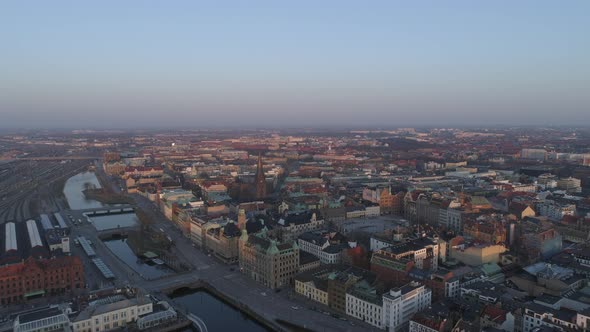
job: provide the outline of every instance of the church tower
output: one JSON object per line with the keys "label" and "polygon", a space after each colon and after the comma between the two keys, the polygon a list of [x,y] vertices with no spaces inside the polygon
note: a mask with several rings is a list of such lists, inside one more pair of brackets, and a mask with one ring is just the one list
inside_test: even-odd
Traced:
{"label": "church tower", "polygon": [[246,214],[244,209],[239,209],[238,216],[238,227],[241,231],[242,230],[246,229],[246,225],[247,221]]}
{"label": "church tower", "polygon": [[260,200],[266,197],[266,180],[263,169],[262,162],[261,154],[259,154],[258,159],[256,175],[255,179],[256,195],[256,199]]}

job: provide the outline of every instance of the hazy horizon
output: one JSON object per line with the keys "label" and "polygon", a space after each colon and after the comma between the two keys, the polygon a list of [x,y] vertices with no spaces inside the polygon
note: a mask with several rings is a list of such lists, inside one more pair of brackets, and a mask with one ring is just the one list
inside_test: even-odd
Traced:
{"label": "hazy horizon", "polygon": [[587,18],[590,7],[589,1],[564,2],[536,1],[480,3],[464,1],[411,3],[330,1],[325,2],[299,1],[294,3],[221,1],[209,4],[180,1],[167,2],[109,1],[80,3],[75,1],[28,2],[0,2],[0,74],[0,128],[238,128],[347,127],[351,128],[421,126],[430,127],[552,125],[587,126],[590,107],[590,22]]}

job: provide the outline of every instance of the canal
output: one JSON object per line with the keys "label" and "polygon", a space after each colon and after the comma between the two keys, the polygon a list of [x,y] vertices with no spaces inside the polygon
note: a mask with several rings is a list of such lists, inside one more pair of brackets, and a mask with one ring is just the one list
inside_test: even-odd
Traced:
{"label": "canal", "polygon": [[195,314],[203,320],[209,331],[230,331],[253,332],[263,332],[272,331],[267,328],[232,306],[204,290],[186,291],[176,292],[171,296],[173,301],[188,312]]}
{"label": "canal", "polygon": [[130,247],[126,239],[114,239],[112,240],[104,241],[104,244],[120,259],[130,267],[137,273],[145,279],[154,279],[175,273],[174,271],[164,265],[151,265],[138,258]]}
{"label": "canal", "polygon": [[[91,199],[87,199],[83,192],[89,184],[97,188],[102,188],[94,172],[83,172],[69,178],[66,182],[64,188],[64,194],[71,209],[76,210],[98,208],[109,206],[98,201]],[[124,213],[122,214],[118,214],[99,216],[95,216],[89,217],[92,221],[96,229],[100,231],[110,229],[122,227],[130,227],[138,225],[138,221],[136,215],[133,213]]]}
{"label": "canal", "polygon": [[70,209],[75,210],[95,208],[99,208],[105,206],[104,204],[95,200],[87,199],[83,192],[87,183],[93,185],[97,188],[100,188],[101,186],[96,176],[93,172],[83,172],[69,178],[66,182],[63,191],[69,205]]}
{"label": "canal", "polygon": [[137,217],[135,213],[124,213],[120,214],[115,214],[99,216],[92,216],[88,217],[92,220],[94,227],[99,231],[118,228],[130,227],[138,225],[138,221]]}
{"label": "canal", "polygon": [[[149,264],[136,256],[125,239],[115,239],[117,240],[104,241],[104,244],[120,259],[138,274],[145,279],[154,279],[175,273],[172,269],[164,265]],[[83,172],[68,179],[65,184],[64,193],[71,210],[89,209],[105,207],[106,205],[98,201],[86,198],[83,192],[89,183],[97,188],[101,187],[96,175],[92,172]],[[136,226],[140,223],[135,213],[122,213],[120,214],[90,216],[88,217],[92,222],[97,231]]]}
{"label": "canal", "polygon": [[[207,326],[209,331],[227,331],[256,332],[266,332],[271,331],[244,313],[204,290],[195,290],[176,293],[172,296],[174,302],[179,305],[188,312],[195,314],[203,320]],[[138,258],[130,247],[126,239],[112,239],[104,242],[108,249],[126,264],[134,271],[145,279],[154,279],[175,273],[172,269],[164,265],[151,265]],[[84,172],[67,179],[64,189],[64,193],[71,210],[100,208],[108,205],[91,199],[87,199],[83,193],[88,183],[100,188],[100,184],[95,174],[91,172]],[[116,228],[130,227],[139,224],[135,213],[125,213],[102,216],[93,216],[89,217],[98,231]]]}

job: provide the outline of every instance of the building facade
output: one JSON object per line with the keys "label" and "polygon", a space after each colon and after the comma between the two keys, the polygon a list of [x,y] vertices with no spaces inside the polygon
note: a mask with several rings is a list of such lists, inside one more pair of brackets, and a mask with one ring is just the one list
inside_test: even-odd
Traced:
{"label": "building facade", "polygon": [[80,290],[85,288],[85,283],[83,266],[80,258],[73,256],[64,256],[51,259],[45,259],[37,260],[31,257],[21,263],[0,267],[0,303],[4,305],[21,302],[33,297],[69,294],[75,290]]}
{"label": "building facade", "polygon": [[57,331],[69,331],[70,327],[70,321],[66,311],[58,307],[48,307],[18,315],[13,323],[13,331],[16,332]]}
{"label": "building facade", "polygon": [[266,230],[264,229],[259,232],[249,235],[244,229],[239,241],[240,248],[239,253],[239,260],[240,270],[245,274],[254,280],[272,289],[280,288],[292,284],[295,275],[299,269],[299,248],[296,243],[280,242],[269,237]]}
{"label": "building facade", "polygon": [[411,318],[415,313],[428,308],[431,304],[431,291],[419,283],[413,282],[399,288],[392,288],[390,292],[383,295],[383,321],[384,327],[390,331],[398,331],[403,330]]}
{"label": "building facade", "polygon": [[382,315],[383,305],[382,297],[374,287],[370,286],[367,282],[361,281],[349,289],[346,295],[346,314],[365,322],[380,329],[383,328],[383,319]]}
{"label": "building facade", "polygon": [[150,314],[153,310],[153,303],[146,297],[136,297],[138,298],[125,299],[118,301],[91,305],[79,313],[77,317],[72,322],[72,332],[97,332],[113,330],[123,328],[130,323],[136,321],[140,316]]}

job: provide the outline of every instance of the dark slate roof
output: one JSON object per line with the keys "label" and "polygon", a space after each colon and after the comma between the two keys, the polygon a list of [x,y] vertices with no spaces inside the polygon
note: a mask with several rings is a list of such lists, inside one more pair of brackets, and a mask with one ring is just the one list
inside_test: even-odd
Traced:
{"label": "dark slate roof", "polygon": [[62,311],[57,308],[43,308],[45,309],[38,310],[24,314],[20,315],[19,318],[19,323],[22,323],[20,324],[31,322],[45,318],[47,318],[57,316],[63,313]]}
{"label": "dark slate roof", "polygon": [[297,225],[302,224],[309,223],[312,217],[312,212],[306,211],[308,212],[296,213],[290,213],[283,217],[283,219],[285,222],[285,226],[287,226],[291,224],[295,224]]}
{"label": "dark slate roof", "polygon": [[401,254],[410,251],[414,251],[419,250],[429,245],[433,245],[434,243],[433,241],[427,238],[420,238],[412,240],[405,242],[395,244],[390,247],[385,248],[382,250],[397,254]]}
{"label": "dark slate roof", "polygon": [[257,236],[253,235],[255,236],[249,236],[248,239],[248,243],[253,244],[251,245],[256,245],[260,247],[265,250],[267,250],[271,243],[269,239],[264,238]]}
{"label": "dark slate roof", "polygon": [[241,232],[240,230],[235,223],[229,222],[224,227],[224,235],[228,237],[233,237],[240,236]]}
{"label": "dark slate roof", "polygon": [[336,253],[340,252],[345,249],[349,249],[349,245],[345,243],[341,244],[339,244],[331,245],[325,248],[323,251],[329,253]]}
{"label": "dark slate roof", "polygon": [[305,265],[314,262],[319,261],[319,258],[309,253],[302,251],[300,251],[300,256],[299,254],[300,261],[300,265]]}
{"label": "dark slate roof", "polygon": [[269,225],[271,224],[268,222],[269,217],[265,215],[257,215],[247,220],[246,225],[246,229],[248,234],[251,234],[256,233],[263,229],[265,226],[268,229],[273,228]]}
{"label": "dark slate roof", "polygon": [[316,245],[321,246],[326,242],[329,240],[320,232],[312,231],[313,232],[308,232],[304,233],[299,236],[299,239]]}
{"label": "dark slate roof", "polygon": [[293,248],[293,245],[290,243],[279,243],[281,244],[277,244],[277,248],[281,251],[286,250]]}

